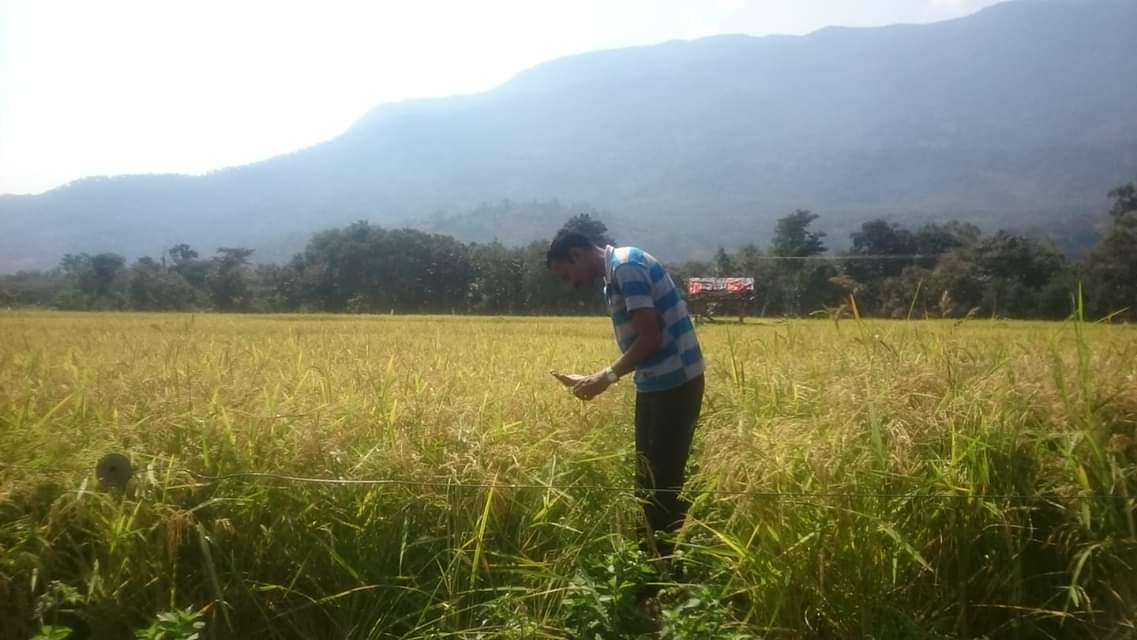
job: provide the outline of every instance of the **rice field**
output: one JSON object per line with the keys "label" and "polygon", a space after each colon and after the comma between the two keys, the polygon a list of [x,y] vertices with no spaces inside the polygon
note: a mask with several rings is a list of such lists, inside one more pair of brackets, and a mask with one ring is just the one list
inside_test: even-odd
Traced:
{"label": "rice field", "polygon": [[[995,321],[755,321],[698,328],[709,366],[706,400],[694,447],[688,493],[695,503],[675,558],[661,569],[637,549],[640,508],[632,494],[634,389],[625,381],[589,404],[574,399],[546,371],[594,372],[616,357],[608,319],[453,317],[9,313],[0,316],[0,638],[442,638],[1134,638],[1137,632],[1137,330],[1129,326]],[[111,451],[129,457],[135,473],[124,489],[99,486],[95,462]],[[661,587],[655,614],[645,615],[634,596],[648,582]],[[296,478],[383,481],[387,483],[315,483]]]}

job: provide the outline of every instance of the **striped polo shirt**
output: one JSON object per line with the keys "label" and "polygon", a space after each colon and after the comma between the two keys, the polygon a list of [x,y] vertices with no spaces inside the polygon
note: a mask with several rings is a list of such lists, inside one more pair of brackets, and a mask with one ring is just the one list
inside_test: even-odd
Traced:
{"label": "striped polo shirt", "polygon": [[634,378],[637,391],[644,392],[662,391],[677,387],[697,377],[705,371],[705,364],[687,308],[676,286],[661,264],[652,256],[636,247],[605,248],[605,296],[612,319],[617,343],[622,353],[630,348],[637,336],[633,327],[631,311],[644,308],[654,308],[661,331],[662,342],[658,351],[647,358],[637,367]]}

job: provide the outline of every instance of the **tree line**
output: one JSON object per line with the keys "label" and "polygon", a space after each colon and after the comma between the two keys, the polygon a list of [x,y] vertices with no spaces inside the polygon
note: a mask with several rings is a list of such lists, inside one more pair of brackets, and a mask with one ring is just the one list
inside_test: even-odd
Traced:
{"label": "tree line", "polygon": [[[407,229],[388,229],[362,221],[314,234],[303,251],[284,264],[252,264],[250,248],[223,247],[207,258],[186,244],[175,245],[159,258],[143,257],[131,264],[118,253],[67,254],[56,269],[0,276],[0,305],[39,305],[78,310],[172,310],[183,311],[540,314],[603,313],[603,305],[595,291],[567,291],[545,268],[546,239],[513,248],[497,243],[464,243],[448,236]],[[1137,319],[1137,181],[1110,191],[1113,202],[1104,236],[1087,256],[1074,261],[1050,243],[1003,231],[986,234],[972,224],[951,222],[910,229],[880,218],[863,223],[840,255],[827,255],[826,234],[813,228],[819,215],[799,209],[778,220],[769,247],[746,244],[731,253],[720,247],[712,260],[669,265],[675,279],[711,275],[755,277],[758,292],[737,311],[750,315],[797,316],[851,313],[884,317],[962,317],[969,316],[1058,319],[1068,317],[1077,304],[1091,318]],[[603,222],[587,213],[568,219],[564,228],[581,231],[600,244],[615,243]]]}

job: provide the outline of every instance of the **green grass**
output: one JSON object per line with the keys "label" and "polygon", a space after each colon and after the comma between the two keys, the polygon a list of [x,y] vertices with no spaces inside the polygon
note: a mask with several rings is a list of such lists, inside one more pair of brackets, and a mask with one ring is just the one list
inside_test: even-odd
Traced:
{"label": "green grass", "polygon": [[[44,624],[73,629],[76,637],[116,638],[164,624],[206,622],[202,638],[613,638],[648,633],[629,598],[639,585],[660,579],[634,547],[640,510],[631,495],[633,390],[625,382],[588,405],[577,401],[545,373],[550,368],[591,373],[614,359],[615,348],[606,319],[78,314],[0,314],[0,638],[28,638]],[[1137,331],[1129,327],[989,321],[797,321],[703,326],[699,335],[709,362],[707,398],[695,445],[692,519],[681,535],[682,572],[666,579],[656,637],[1130,638],[1137,634]],[[210,483],[188,472],[211,475],[256,471],[329,478],[413,480],[426,485],[322,486],[251,477]],[[92,474],[96,460],[110,450],[130,455],[137,473],[125,491],[99,489]]]}

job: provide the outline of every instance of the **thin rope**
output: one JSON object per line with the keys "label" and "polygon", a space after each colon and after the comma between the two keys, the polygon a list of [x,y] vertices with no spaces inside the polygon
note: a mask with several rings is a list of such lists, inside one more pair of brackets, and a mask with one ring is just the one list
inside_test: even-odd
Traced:
{"label": "thin rope", "polygon": [[[682,493],[686,490],[695,495],[803,499],[864,499],[913,500],[1003,500],[1008,501],[1109,500],[1120,499],[1128,501],[1137,501],[1135,497],[1113,494],[1087,493],[1064,495],[1005,493],[992,494],[967,493],[825,492],[675,488],[647,488],[631,490],[625,485],[595,484],[560,484],[481,482],[461,482],[450,480],[418,480],[402,478],[374,479],[329,478],[302,476],[255,471],[210,475],[179,467],[167,467],[166,470],[180,471],[208,484],[246,480],[271,480],[292,484],[309,484],[333,487],[411,487],[457,489],[574,491],[592,491],[631,495]],[[0,469],[34,471],[44,471],[26,466],[0,462]]]}
{"label": "thin rope", "polygon": [[827,255],[800,256],[755,255],[743,257],[737,256],[731,259],[746,261],[752,260],[763,261],[796,260],[828,260],[847,261],[870,260],[915,260],[938,259],[949,254],[865,254],[843,255]]}
{"label": "thin rope", "polygon": [[[508,489],[536,489],[561,491],[580,490],[631,494],[640,493],[681,493],[685,489],[675,488],[660,488],[631,491],[625,486],[597,484],[579,484],[567,485],[528,483],[466,482],[397,479],[343,479],[296,476],[262,472],[240,472],[213,476],[185,470],[188,474],[211,483],[252,478],[278,480],[283,482],[340,486],[401,486],[445,488]],[[1083,494],[1063,496],[1016,494],[916,493],[858,492],[799,492],[787,491],[706,489],[692,491],[706,495],[787,498],[826,498],[839,499],[862,498],[897,499],[952,499],[1025,500],[1068,499],[1131,499],[1126,496],[1107,494]]]}

